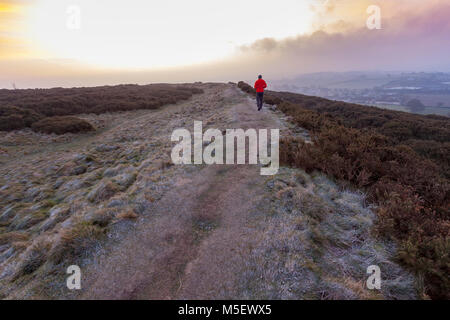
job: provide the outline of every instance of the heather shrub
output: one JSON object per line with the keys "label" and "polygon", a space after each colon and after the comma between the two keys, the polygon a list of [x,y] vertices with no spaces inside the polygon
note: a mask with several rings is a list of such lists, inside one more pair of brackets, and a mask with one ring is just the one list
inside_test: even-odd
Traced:
{"label": "heather shrub", "polygon": [[378,211],[379,221],[377,229],[382,235],[399,240],[399,249],[397,255],[398,260],[410,268],[423,275],[426,280],[426,290],[433,298],[442,299],[449,299],[450,281],[448,275],[450,271],[450,260],[448,254],[450,251],[449,225],[448,218],[442,218],[429,207],[425,205],[424,200],[417,196],[409,188],[402,188],[401,193],[393,192],[389,193],[386,202],[382,205]]}
{"label": "heather shrub", "polygon": [[49,134],[53,133],[57,134],[74,133],[82,133],[91,131],[95,130],[93,126],[88,122],[82,119],[77,118],[69,116],[64,116],[62,117],[52,117],[46,118],[37,122],[33,123],[32,128],[33,131]]}
{"label": "heather shrub", "polygon": [[367,190],[370,200],[379,204],[377,229],[380,234],[399,240],[399,259],[407,266],[419,273],[423,274],[429,283],[427,291],[433,298],[443,298],[448,292],[449,282],[447,277],[449,264],[448,253],[443,247],[448,248],[449,213],[448,200],[450,196],[448,181],[440,176],[438,168],[434,163],[417,155],[411,148],[401,145],[391,146],[388,139],[378,134],[337,126],[333,128],[326,128],[313,136],[313,144],[308,144],[298,138],[283,139],[280,143],[280,159],[283,164],[300,167],[308,171],[319,170],[342,181],[348,181]]}
{"label": "heather shrub", "polygon": [[291,116],[294,123],[308,130],[315,131],[325,127],[329,127],[333,126],[335,122],[331,118],[326,115],[322,115],[316,112],[301,108],[291,103],[287,102],[282,102],[277,106],[281,111]]}
{"label": "heather shrub", "polygon": [[238,82],[238,87],[243,91],[247,93],[255,95],[256,93],[255,89],[253,87],[242,81]]}
{"label": "heather shrub", "polygon": [[20,129],[31,126],[31,124],[43,118],[44,116],[32,110],[17,107],[13,106],[0,106],[0,131],[10,131]]}
{"label": "heather shrub", "polygon": [[21,129],[26,127],[23,119],[20,115],[14,114],[7,116],[1,116],[0,119],[0,131],[9,131]]}
{"label": "heather shrub", "polygon": [[345,183],[350,182],[365,189],[368,194],[368,199],[378,205],[378,219],[376,229],[379,235],[394,239],[399,243],[397,258],[406,266],[425,278],[425,293],[436,299],[450,298],[450,262],[448,253],[450,249],[449,232],[450,228],[450,187],[448,179],[450,129],[450,119],[443,117],[432,117],[415,115],[294,94],[290,93],[270,93],[284,100],[278,107],[297,125],[310,130],[312,137],[312,143],[307,143],[300,138],[288,137],[280,140],[280,160],[282,164],[302,168],[308,172],[319,170]]}
{"label": "heather shrub", "polygon": [[442,142],[431,140],[426,140],[410,139],[403,143],[409,146],[419,154],[423,156],[434,160],[441,168],[442,173],[447,179],[450,178],[450,141]]}
{"label": "heather shrub", "polygon": [[127,111],[141,109],[155,109],[165,105],[188,99],[194,94],[201,94],[204,90],[185,85],[153,84],[144,86],[134,85],[125,85],[84,88],[58,88],[48,89],[0,90],[0,131],[7,131],[30,127],[36,122],[46,117],[67,116],[88,113],[100,114],[107,112]]}
{"label": "heather shrub", "polygon": [[334,120],[340,120],[342,125],[353,128],[371,128],[393,139],[397,142],[410,139],[431,140],[441,142],[448,142],[450,139],[450,118],[442,116],[428,115],[427,116],[398,111],[389,110],[338,101],[334,101],[322,98],[287,92],[266,91],[272,96],[277,97],[286,102],[289,102],[302,108],[333,116]]}
{"label": "heather shrub", "polygon": [[269,94],[265,94],[264,99],[264,103],[268,104],[269,105],[278,105],[283,102],[282,101],[282,100],[276,97],[272,96]]}

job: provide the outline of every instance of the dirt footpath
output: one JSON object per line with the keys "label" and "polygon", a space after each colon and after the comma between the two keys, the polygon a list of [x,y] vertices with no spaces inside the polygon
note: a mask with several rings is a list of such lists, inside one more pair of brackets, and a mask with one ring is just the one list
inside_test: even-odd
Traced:
{"label": "dirt footpath", "polygon": [[[267,191],[264,187],[267,177],[261,176],[259,165],[214,165],[204,167],[193,174],[179,177],[176,187],[171,190],[154,206],[150,217],[138,225],[137,229],[107,256],[100,260],[88,272],[88,288],[83,298],[142,299],[218,299],[232,298],[238,295],[237,284],[248,255],[260,235],[251,219],[256,207]],[[278,119],[270,111],[257,112],[255,103],[235,89],[228,93],[239,97],[239,102],[224,106],[223,110],[218,110],[232,121],[228,124],[214,123],[215,127],[221,130],[229,128],[279,128]]]}

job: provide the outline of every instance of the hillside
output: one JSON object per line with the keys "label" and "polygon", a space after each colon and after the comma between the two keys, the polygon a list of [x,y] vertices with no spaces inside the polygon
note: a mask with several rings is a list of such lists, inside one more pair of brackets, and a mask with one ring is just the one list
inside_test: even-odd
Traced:
{"label": "hillside", "polygon": [[[278,108],[299,128],[308,129],[312,138],[312,143],[305,143],[303,138],[289,137],[281,141],[281,158],[285,165],[302,168],[309,172],[320,171],[337,180],[344,186],[350,184],[365,191],[371,203],[378,205],[377,212],[378,220],[376,228],[378,235],[390,239],[396,239],[399,245],[397,259],[407,266],[427,282],[424,292],[434,298],[448,298],[450,283],[448,277],[449,259],[448,254],[450,247],[449,238],[450,186],[449,179],[450,143],[450,118],[438,116],[423,116],[348,103],[286,92],[267,92],[269,103],[276,103]],[[239,88],[253,95],[255,91],[248,85],[240,81]]]}
{"label": "hillside", "polygon": [[[397,238],[379,237],[375,230],[379,219],[378,206],[365,185],[344,184],[322,168],[305,168],[289,158],[293,151],[286,148],[285,140],[315,142],[316,128],[301,126],[289,111],[284,97],[270,93],[267,101],[280,106],[266,106],[258,114],[254,101],[233,84],[196,84],[188,85],[197,94],[156,108],[76,115],[96,128],[88,133],[55,135],[35,132],[30,129],[2,132],[0,146],[0,297],[5,298],[34,298],[189,299],[411,299],[427,297],[426,283],[396,258],[399,247]],[[172,165],[169,154],[173,146],[169,136],[176,127],[192,130],[194,120],[203,120],[203,128],[279,128],[282,140],[280,154],[286,165],[274,176],[261,176],[259,165]],[[66,268],[73,264],[80,265],[83,277],[81,291],[71,291],[65,286]],[[381,290],[366,290],[367,267],[371,265],[380,265],[383,280]]]}

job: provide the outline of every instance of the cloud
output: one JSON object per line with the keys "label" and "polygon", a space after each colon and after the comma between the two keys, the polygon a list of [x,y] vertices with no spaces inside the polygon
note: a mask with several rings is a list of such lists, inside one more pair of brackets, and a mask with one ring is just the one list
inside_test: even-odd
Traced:
{"label": "cloud", "polygon": [[272,74],[286,75],[296,73],[326,71],[371,70],[383,69],[394,70],[445,70],[450,71],[450,61],[447,56],[450,51],[450,43],[447,38],[450,33],[450,3],[445,4],[441,1],[436,1],[432,7],[422,7],[418,10],[410,7],[405,8],[396,15],[382,20],[382,30],[370,30],[364,27],[351,28],[344,22],[345,27],[339,28],[346,31],[331,32],[327,31],[317,31],[310,35],[296,37],[278,41],[270,38],[262,39],[240,48],[240,54],[235,59],[253,57],[255,65],[263,65]]}

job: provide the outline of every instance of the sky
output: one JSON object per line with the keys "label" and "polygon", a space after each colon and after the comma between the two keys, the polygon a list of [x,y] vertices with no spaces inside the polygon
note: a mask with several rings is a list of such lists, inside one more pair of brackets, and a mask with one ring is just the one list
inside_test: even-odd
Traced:
{"label": "sky", "polygon": [[[127,83],[214,81],[234,81],[250,79],[261,73],[267,78],[274,79],[288,78],[303,73],[365,70],[370,71],[450,71],[450,0],[226,0],[126,0],[0,0],[0,88],[64,87]],[[372,23],[372,29],[367,26],[367,20]]]}

